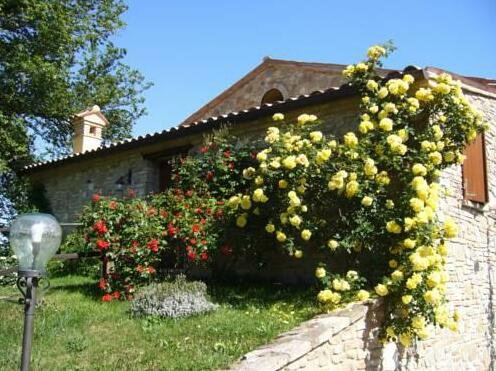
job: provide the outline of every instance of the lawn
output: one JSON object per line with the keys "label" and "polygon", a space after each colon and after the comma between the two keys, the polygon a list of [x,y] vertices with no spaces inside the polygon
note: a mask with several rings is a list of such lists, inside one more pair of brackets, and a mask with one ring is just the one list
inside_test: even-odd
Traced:
{"label": "lawn", "polygon": [[[102,303],[97,293],[96,280],[81,276],[67,276],[51,279],[51,286],[43,295],[43,302],[36,311],[32,358],[32,370],[208,370],[226,367],[245,353],[269,341],[279,334],[314,316],[318,311],[312,291],[274,286],[231,286],[213,285],[208,289],[212,300],[220,305],[218,310],[209,314],[181,319],[133,318],[129,313],[129,302]],[[15,302],[19,295],[15,287],[0,287],[0,370],[15,370],[19,368],[23,320],[23,307]]]}

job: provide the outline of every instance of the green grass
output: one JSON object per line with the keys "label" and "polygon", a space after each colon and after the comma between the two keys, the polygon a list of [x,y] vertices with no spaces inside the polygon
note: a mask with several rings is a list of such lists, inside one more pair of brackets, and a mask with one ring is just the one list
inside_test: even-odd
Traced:
{"label": "green grass", "polygon": [[[43,304],[36,310],[32,357],[32,370],[208,370],[226,367],[245,353],[269,341],[279,334],[314,316],[318,311],[311,290],[304,290],[271,286],[226,286],[212,285],[209,290],[212,300],[220,305],[218,310],[209,314],[181,319],[133,318],[129,313],[129,302],[101,303],[94,279],[78,276],[67,276],[51,279],[51,287],[43,296]],[[19,368],[23,325],[23,307],[15,302],[19,296],[15,287],[0,287],[0,370],[15,370]]]}

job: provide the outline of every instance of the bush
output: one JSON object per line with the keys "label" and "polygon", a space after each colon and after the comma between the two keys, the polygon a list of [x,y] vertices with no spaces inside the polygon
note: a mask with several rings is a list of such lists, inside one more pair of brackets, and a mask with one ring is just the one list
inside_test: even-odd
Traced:
{"label": "bush", "polygon": [[197,281],[187,281],[185,275],[179,275],[174,281],[152,284],[141,289],[137,294],[131,306],[131,312],[137,316],[150,315],[155,316],[176,318],[205,313],[216,309],[218,305],[211,303],[207,295],[206,286],[203,282]]}

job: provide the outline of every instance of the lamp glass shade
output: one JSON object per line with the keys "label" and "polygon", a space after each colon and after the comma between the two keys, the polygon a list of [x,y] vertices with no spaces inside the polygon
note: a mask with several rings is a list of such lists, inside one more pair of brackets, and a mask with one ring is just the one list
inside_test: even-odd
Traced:
{"label": "lamp glass shade", "polygon": [[19,271],[37,271],[41,273],[46,273],[46,265],[56,252],[60,245],[62,236],[62,231],[60,225],[52,215],[40,213],[33,213],[31,214],[24,214],[17,217],[11,225],[9,234],[10,244],[19,262]]}

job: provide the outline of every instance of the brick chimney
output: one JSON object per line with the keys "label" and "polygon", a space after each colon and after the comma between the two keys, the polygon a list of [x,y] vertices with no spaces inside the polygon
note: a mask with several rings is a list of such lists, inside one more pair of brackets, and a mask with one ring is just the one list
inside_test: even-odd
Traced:
{"label": "brick chimney", "polygon": [[73,146],[73,154],[81,153],[99,148],[102,140],[102,131],[105,126],[108,125],[108,121],[100,110],[99,106],[96,105],[75,115],[72,124],[74,129]]}

